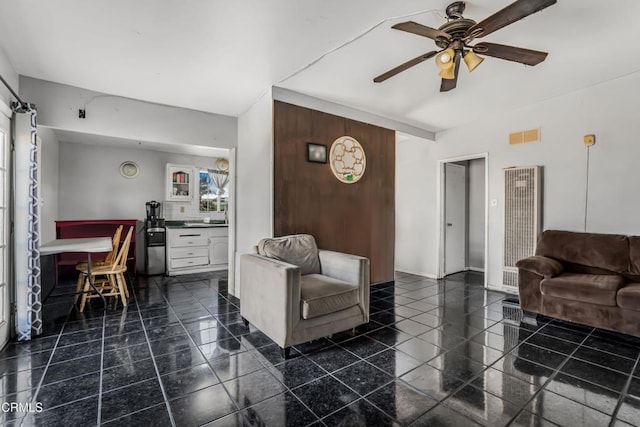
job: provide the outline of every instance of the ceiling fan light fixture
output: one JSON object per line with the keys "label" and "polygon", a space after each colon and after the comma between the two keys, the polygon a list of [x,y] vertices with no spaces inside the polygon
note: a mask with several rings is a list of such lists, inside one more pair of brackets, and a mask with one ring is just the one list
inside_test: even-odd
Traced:
{"label": "ceiling fan light fixture", "polygon": [[463,59],[469,71],[470,72],[471,72],[479,65],[485,60],[481,57],[471,50],[468,50],[464,55]]}
{"label": "ceiling fan light fixture", "polygon": [[424,37],[433,40],[440,51],[433,51],[408,61],[374,78],[374,82],[381,82],[434,56],[437,65],[440,70],[439,76],[443,79],[440,86],[440,92],[447,92],[456,88],[460,63],[463,59],[470,73],[485,60],[481,55],[532,66],[539,64],[546,59],[548,53],[519,47],[487,42],[481,42],[471,46],[474,39],[484,37],[557,3],[559,0],[511,0],[512,3],[484,19],[477,22],[463,16],[465,1],[455,1],[446,8],[446,22],[436,29],[411,21],[394,24],[391,28]]}
{"label": "ceiling fan light fixture", "polygon": [[442,71],[447,70],[453,68],[454,62],[455,52],[452,48],[448,48],[437,54],[435,60],[437,65]]}
{"label": "ceiling fan light fixture", "polygon": [[455,79],[455,68],[456,67],[452,66],[450,67],[441,69],[439,73],[439,77],[443,79],[451,80]]}

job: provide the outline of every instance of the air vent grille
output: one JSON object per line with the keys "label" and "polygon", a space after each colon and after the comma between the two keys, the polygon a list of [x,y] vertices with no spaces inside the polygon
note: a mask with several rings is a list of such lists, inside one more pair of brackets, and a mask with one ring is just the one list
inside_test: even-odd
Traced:
{"label": "air vent grille", "polygon": [[540,129],[536,128],[537,129],[532,129],[519,131],[515,132],[509,134],[509,145],[515,145],[525,143],[536,142],[540,140]]}
{"label": "air vent grille", "polygon": [[530,167],[518,167],[504,169],[505,189],[504,233],[503,286],[511,289],[517,289],[517,274],[516,261],[534,254],[538,235],[541,228],[541,187],[540,182],[541,168],[537,166]]}
{"label": "air vent grille", "polygon": [[517,269],[506,267],[504,267],[503,272],[503,286],[507,288],[511,288],[517,291],[518,287],[518,274]]}

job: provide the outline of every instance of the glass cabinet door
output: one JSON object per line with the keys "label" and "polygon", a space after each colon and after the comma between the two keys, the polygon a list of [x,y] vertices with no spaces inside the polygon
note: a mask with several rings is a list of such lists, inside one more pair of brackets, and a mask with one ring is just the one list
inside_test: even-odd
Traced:
{"label": "glass cabinet door", "polygon": [[193,167],[180,165],[167,164],[167,192],[166,196],[167,200],[191,200],[193,196],[193,182],[194,180]]}

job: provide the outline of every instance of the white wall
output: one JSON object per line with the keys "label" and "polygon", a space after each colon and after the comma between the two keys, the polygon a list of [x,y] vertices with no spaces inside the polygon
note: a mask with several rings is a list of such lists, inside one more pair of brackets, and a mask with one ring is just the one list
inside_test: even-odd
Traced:
{"label": "white wall", "polygon": [[[39,124],[58,129],[144,141],[224,148],[235,147],[237,140],[237,119],[232,117],[161,105],[115,96],[42,80],[20,76],[20,94],[23,99],[37,104]],[[86,119],[78,119],[78,111],[81,107],[86,109]]]}
{"label": "white wall", "polygon": [[[249,253],[254,245],[261,239],[273,235],[273,133],[273,103],[270,91],[262,97],[246,112],[238,118],[238,135],[236,189],[236,277],[237,284],[239,276],[239,264],[237,258],[240,254]],[[230,291],[239,296],[239,286]]]}
{"label": "white wall", "polygon": [[468,208],[468,257],[467,264],[469,268],[484,270],[485,231],[485,158],[469,160],[467,169],[468,191],[468,200],[467,204]]}
{"label": "white wall", "polygon": [[45,243],[56,238],[55,225],[55,220],[59,220],[59,143],[55,133],[50,129],[38,125],[38,135],[41,141],[41,161],[40,166],[41,179],[40,183],[41,215],[41,243]]}
{"label": "white wall", "polygon": [[425,139],[405,135],[397,139],[396,148],[396,185],[395,196],[396,200],[395,253],[395,260],[396,270],[422,275],[435,278],[437,273],[437,261],[434,257],[436,253],[430,253],[435,247],[436,233],[432,232],[432,225],[437,228],[437,209],[434,198],[430,203],[425,203],[425,191],[427,187],[436,191],[437,183],[437,163],[433,150],[434,143]]}
{"label": "white wall", "polygon": [[[105,147],[65,142],[60,142],[59,159],[59,219],[106,219],[111,218],[143,220],[146,216],[145,202],[152,200],[163,202],[165,219],[188,219],[212,215],[199,213],[197,196],[190,202],[164,202],[166,163],[175,163],[210,168],[214,168],[216,158],[183,155],[131,148]],[[140,173],[136,178],[128,179],[120,175],[119,168],[124,161],[134,161],[140,166]],[[184,213],[179,212],[180,205],[186,208]]]}
{"label": "white wall", "polygon": [[[0,45],[0,75],[7,81],[14,91],[19,91],[19,77],[3,48]],[[0,102],[8,106],[12,98],[9,90],[0,82]],[[32,102],[28,98],[25,102]]]}
{"label": "white wall", "polygon": [[[640,156],[640,121],[637,117],[637,102],[640,85],[640,72],[625,77],[497,116],[492,120],[483,120],[467,126],[438,134],[436,144],[414,141],[398,142],[398,189],[397,240],[399,244],[396,256],[398,267],[434,275],[437,270],[437,160],[482,152],[489,152],[489,199],[497,199],[497,206],[489,208],[488,265],[488,284],[501,286],[503,188],[502,168],[521,165],[544,165],[544,229],[584,230],[587,149],[582,144],[583,134],[596,133],[598,142],[591,150],[587,231],[640,234],[640,223],[637,218],[640,207],[640,198],[635,197],[640,179],[638,160]],[[508,145],[508,134],[513,131],[541,127],[541,142],[512,146]]]}

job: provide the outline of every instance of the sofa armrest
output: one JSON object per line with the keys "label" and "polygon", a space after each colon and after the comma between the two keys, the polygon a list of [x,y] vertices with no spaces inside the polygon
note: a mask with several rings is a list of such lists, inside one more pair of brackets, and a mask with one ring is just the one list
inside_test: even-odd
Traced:
{"label": "sofa armrest", "polygon": [[360,305],[367,323],[369,319],[370,293],[370,262],[368,258],[355,255],[320,249],[319,256],[322,274],[331,277],[350,283],[359,285]]}
{"label": "sofa armrest", "polygon": [[240,256],[240,283],[241,315],[252,323],[282,347],[284,347],[288,336],[300,319],[300,267],[291,264],[256,254],[245,254]]}
{"label": "sofa armrest", "polygon": [[536,274],[545,277],[553,277],[563,273],[563,266],[559,261],[543,256],[532,256],[518,261],[517,260],[516,267]]}

